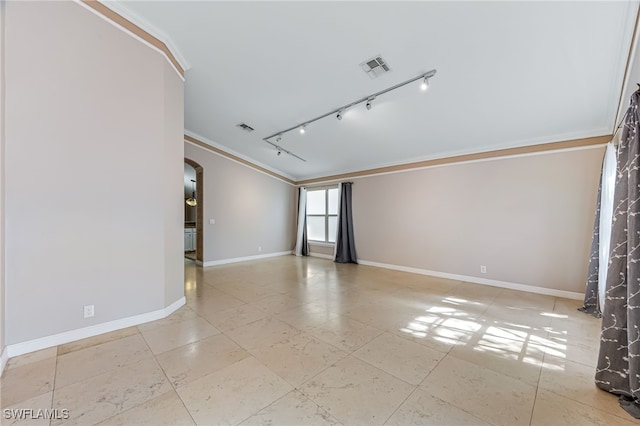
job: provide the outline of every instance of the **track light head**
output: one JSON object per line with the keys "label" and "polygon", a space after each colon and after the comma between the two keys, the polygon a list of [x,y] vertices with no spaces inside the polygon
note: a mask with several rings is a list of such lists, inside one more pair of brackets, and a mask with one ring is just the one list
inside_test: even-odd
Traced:
{"label": "track light head", "polygon": [[369,98],[366,103],[366,108],[367,110],[371,110],[372,106],[372,101],[376,98],[374,97],[370,98]]}
{"label": "track light head", "polygon": [[307,161],[279,145],[283,135],[293,132],[297,129],[303,136],[306,132],[306,126],[324,118],[334,115],[338,120],[342,120],[344,113],[358,105],[365,104],[367,110],[371,110],[376,97],[382,95],[410,84],[418,84],[418,80],[422,90],[425,91],[429,88],[429,79],[435,76],[437,71],[435,68],[430,71],[420,73],[409,79],[387,88],[360,98],[352,102],[342,106],[332,108],[327,112],[314,118],[309,119],[305,122],[301,122],[264,138],[263,141],[272,145],[277,151],[277,155],[280,155],[282,150],[286,154],[294,157],[304,162]]}
{"label": "track light head", "polygon": [[425,76],[421,84],[421,90],[426,91],[428,89],[429,85],[428,77]]}

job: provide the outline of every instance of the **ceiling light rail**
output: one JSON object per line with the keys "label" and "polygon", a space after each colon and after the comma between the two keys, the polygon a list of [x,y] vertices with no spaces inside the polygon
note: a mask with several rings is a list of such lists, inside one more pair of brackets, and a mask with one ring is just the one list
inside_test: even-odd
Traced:
{"label": "ceiling light rail", "polygon": [[280,156],[283,152],[296,158],[304,162],[306,162],[306,160],[305,159],[286,149],[282,147],[277,144],[270,141],[266,139],[263,139],[264,141],[274,147],[277,151],[277,155]]}
{"label": "ceiling light rail", "polygon": [[437,70],[434,69],[380,91],[366,96],[343,106],[332,110],[326,113],[309,120],[303,122],[289,128],[277,132],[267,137],[263,138],[263,141],[268,143],[277,149],[279,153],[284,152],[294,157],[306,162],[306,160],[274,143],[268,140],[277,137],[278,142],[282,139],[282,135],[298,128],[301,134],[305,134],[305,130],[308,125],[331,115],[335,115],[338,120],[341,120],[346,110],[361,103],[366,103],[367,110],[372,109],[372,102],[379,96],[402,87],[418,80],[422,80],[421,87],[424,91],[428,86],[428,80],[436,74]]}
{"label": "ceiling light rail", "polygon": [[402,82],[375,93],[371,94],[345,105],[311,119],[295,125],[275,133],[262,139],[264,141],[269,143],[268,139],[278,136],[282,137],[282,135],[296,129],[300,129],[300,133],[304,133],[304,129],[310,124],[322,119],[331,115],[335,115],[338,120],[342,119],[342,116],[346,110],[354,106],[365,102],[369,105],[366,109],[370,109],[372,101],[379,96],[400,88],[416,81],[422,79],[422,87],[424,87],[425,82],[436,74],[437,70],[434,69],[418,76]]}

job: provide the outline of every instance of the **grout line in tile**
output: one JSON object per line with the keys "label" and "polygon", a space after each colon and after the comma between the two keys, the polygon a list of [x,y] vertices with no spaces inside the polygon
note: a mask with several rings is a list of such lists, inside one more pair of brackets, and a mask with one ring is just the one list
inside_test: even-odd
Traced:
{"label": "grout line in tile", "polygon": [[429,377],[436,369],[443,360],[448,356],[450,356],[449,354],[445,354],[441,359],[437,361],[437,362],[434,366],[423,379],[417,386],[418,389]]}
{"label": "grout line in tile", "polygon": [[420,386],[416,386],[409,394],[392,412],[385,420],[382,424],[384,425],[382,426],[386,425],[391,418],[406,402],[414,393],[418,391],[419,387]]}
{"label": "grout line in tile", "polygon": [[[236,423],[238,425],[242,424],[244,422],[250,418],[256,415],[261,411],[271,406],[284,398],[290,394],[296,392],[297,388],[293,387],[293,389],[270,403],[247,416],[247,417]],[[311,400],[308,397],[304,396],[304,398]]]}
{"label": "grout line in tile", "polygon": [[[540,381],[542,373],[545,363],[545,359],[547,355],[545,351],[542,356],[541,367],[538,376],[536,387],[536,391],[533,402],[530,415],[529,426],[531,426],[536,405],[537,400],[537,396],[540,388]],[[550,331],[547,330],[547,333],[545,338],[548,342],[549,339]],[[557,302],[557,298],[554,298],[554,305],[552,311],[555,311],[555,306]]]}
{"label": "grout line in tile", "polygon": [[[52,385],[51,394],[50,406],[53,411],[54,408],[53,403],[55,394],[56,392],[56,383],[57,371],[59,356],[58,354],[59,350],[59,345],[55,348],[56,353],[55,358],[55,363],[53,377],[53,381]],[[51,420],[53,419],[48,419],[48,425],[50,426],[51,424]]]}
{"label": "grout line in tile", "polygon": [[193,421],[194,425],[197,425],[197,423],[191,412],[186,405],[180,394],[177,392],[177,388],[169,378],[167,374],[167,373],[162,365],[157,359],[156,355],[154,355],[154,358],[156,358],[156,361],[160,367],[165,377],[169,383],[172,388],[172,390],[176,395],[185,409],[192,421]]}

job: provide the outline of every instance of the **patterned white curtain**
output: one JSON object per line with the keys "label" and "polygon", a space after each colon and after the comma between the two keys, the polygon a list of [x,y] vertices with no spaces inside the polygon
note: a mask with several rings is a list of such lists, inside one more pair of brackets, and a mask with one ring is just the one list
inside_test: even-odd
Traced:
{"label": "patterned white curtain", "polygon": [[612,231],[612,224],[614,205],[614,197],[617,169],[616,150],[614,145],[611,141],[607,146],[603,163],[602,175],[601,179],[600,210],[600,223],[599,228],[600,236],[599,259],[598,284],[598,299],[600,312],[603,308],[603,303],[606,298],[606,281],[608,273],[608,269],[610,249],[610,243]]}
{"label": "patterned white curtain", "polygon": [[614,194],[614,210],[612,224],[611,244],[604,302],[602,312],[602,328],[598,364],[595,377],[597,386],[620,396],[620,405],[634,417],[640,418],[640,146],[638,106],[640,99],[640,93],[636,92],[631,99],[631,104],[625,118],[623,131],[617,155],[617,173]]}
{"label": "patterned white curtain", "polygon": [[584,304],[579,310],[599,318],[601,318],[602,304],[605,299],[606,283],[610,249],[614,195],[616,175],[616,149],[611,141],[607,146],[603,162],[597,199],[595,220],[589,262],[589,269]]}
{"label": "patterned white curtain", "polygon": [[579,310],[594,317],[601,318],[601,313],[599,299],[599,285],[600,247],[600,221],[602,182],[602,174],[601,174],[596,206],[595,219],[589,261],[587,281],[583,305]]}

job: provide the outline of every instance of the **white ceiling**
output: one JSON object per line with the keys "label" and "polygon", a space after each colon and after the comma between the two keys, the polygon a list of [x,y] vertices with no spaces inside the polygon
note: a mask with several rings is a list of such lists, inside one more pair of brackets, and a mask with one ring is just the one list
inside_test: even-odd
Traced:
{"label": "white ceiling", "polygon": [[[190,66],[185,75],[185,132],[293,178],[302,179],[438,157],[610,134],[614,125],[638,2],[599,2],[257,2],[119,1],[116,6],[133,20],[167,36]],[[420,91],[418,82],[379,97],[368,112],[362,104],[349,110],[340,122],[331,116],[310,125],[304,136],[295,131],[284,135],[280,145],[306,159],[306,163],[284,154],[280,156],[261,139],[432,69],[438,69],[427,92]],[[371,80],[358,64],[380,53],[392,68],[392,72]],[[248,134],[235,126],[243,121],[256,129]]]}

